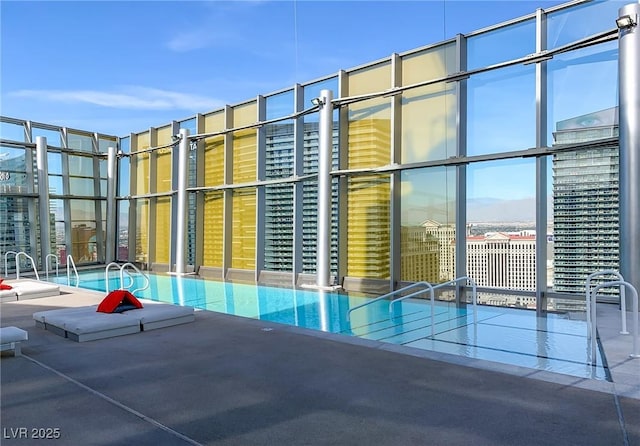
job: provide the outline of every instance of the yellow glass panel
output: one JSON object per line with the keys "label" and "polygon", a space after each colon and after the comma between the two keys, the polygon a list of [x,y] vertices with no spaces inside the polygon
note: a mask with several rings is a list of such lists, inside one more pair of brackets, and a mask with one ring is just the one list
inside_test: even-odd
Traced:
{"label": "yellow glass panel", "polygon": [[[238,183],[252,181],[256,180],[257,141],[255,128],[234,132],[233,137],[233,182]],[[255,102],[235,107],[233,113],[233,127],[238,127],[251,124],[257,122],[257,107]]]}
{"label": "yellow glass panel", "polygon": [[[167,192],[172,190],[171,177],[172,171],[172,147],[156,150],[156,192]],[[172,129],[170,125],[157,129],[157,146],[163,146],[172,142]],[[173,150],[178,150],[177,145]]]}
{"label": "yellow glass panel", "polygon": [[[388,164],[390,160],[391,134],[390,112],[391,98],[379,98],[355,103],[349,106],[348,142],[348,169],[376,167]],[[355,72],[350,74],[348,81],[349,95],[357,95],[383,91],[391,87],[391,72],[389,62]]]}
{"label": "yellow glass panel", "polygon": [[155,227],[155,262],[160,263],[169,264],[170,260],[170,245],[169,241],[171,240],[171,200],[167,197],[162,197],[157,199],[156,206]]}
{"label": "yellow glass panel", "polygon": [[[456,145],[456,98],[455,83],[440,83],[424,87],[408,90],[402,95],[402,102],[401,123],[402,127],[401,146],[401,162],[406,163],[442,159],[455,155]],[[402,60],[402,85],[405,86],[445,76],[455,71],[455,44],[437,48],[406,56]]]}
{"label": "yellow glass panel", "polygon": [[[205,139],[204,160],[204,186],[214,186],[224,184],[224,135],[221,135]],[[217,112],[217,113],[204,116],[205,133],[215,132],[224,130],[225,125],[224,112]]]}
{"label": "yellow glass panel", "polygon": [[[149,193],[149,153],[144,153],[139,155],[133,155],[135,158],[135,173],[131,173],[136,175],[136,187],[135,194],[140,195]],[[132,142],[134,142],[135,146],[131,148],[132,154],[137,151],[146,149],[150,147],[150,136],[148,131],[137,135]]]}
{"label": "yellow glass panel", "polygon": [[233,196],[232,252],[232,258],[231,267],[241,269],[255,269],[255,258],[256,218],[256,189],[246,189],[248,190],[234,191]]}
{"label": "yellow glass panel", "polygon": [[149,213],[149,199],[141,199],[136,201],[136,250],[135,261],[144,263],[148,262],[148,245],[149,229],[148,225]]}
{"label": "yellow glass panel", "polygon": [[348,262],[347,275],[354,277],[360,277],[384,279],[389,277],[390,241],[390,185],[388,176],[372,176],[353,177],[349,179],[348,194],[348,217],[347,221],[348,241]]}
{"label": "yellow glass panel", "polygon": [[203,253],[203,266],[223,267],[223,236],[224,200],[222,192],[211,192],[204,195],[204,210]]}

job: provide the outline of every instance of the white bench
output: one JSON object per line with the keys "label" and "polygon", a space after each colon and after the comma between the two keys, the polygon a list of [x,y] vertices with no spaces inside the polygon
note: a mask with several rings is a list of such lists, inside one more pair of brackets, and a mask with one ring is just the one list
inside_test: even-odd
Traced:
{"label": "white bench", "polygon": [[21,356],[21,348],[20,343],[28,340],[28,332],[19,328],[12,326],[0,328],[0,351],[10,350],[14,350],[14,356]]}
{"label": "white bench", "polygon": [[97,306],[89,306],[42,311],[32,314],[36,325],[60,336],[68,338],[78,342],[90,341],[157,329],[195,321],[194,308],[154,302],[150,303],[139,309],[128,310],[122,313],[102,313],[96,311]]}

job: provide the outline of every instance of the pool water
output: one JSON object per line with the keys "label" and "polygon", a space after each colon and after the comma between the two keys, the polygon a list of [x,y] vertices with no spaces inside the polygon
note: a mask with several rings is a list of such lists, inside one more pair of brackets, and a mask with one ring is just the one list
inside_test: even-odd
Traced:
{"label": "pool water", "polygon": [[[477,306],[478,321],[474,324],[472,307],[461,308],[450,302],[436,302],[433,318],[429,302],[424,300],[405,300],[394,304],[393,313],[389,313],[389,302],[385,300],[378,301],[349,313],[350,309],[371,300],[367,296],[221,282],[190,277],[149,274],[150,284],[148,289],[134,293],[137,297],[229,314],[402,345],[422,349],[593,379],[610,380],[604,356],[599,350],[595,362],[591,360],[586,321],[568,319],[565,315],[549,314],[544,318],[537,317],[534,311],[499,307]],[[106,291],[104,270],[80,273],[80,287],[101,291]],[[116,269],[110,272],[109,290],[120,288],[120,279]],[[142,287],[142,279],[138,276],[133,288]],[[65,278],[57,281],[67,284]]]}

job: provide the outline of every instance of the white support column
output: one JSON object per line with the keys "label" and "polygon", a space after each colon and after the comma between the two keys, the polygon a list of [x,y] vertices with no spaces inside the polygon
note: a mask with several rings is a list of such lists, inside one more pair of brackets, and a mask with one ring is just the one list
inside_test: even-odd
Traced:
{"label": "white support column", "polygon": [[[640,97],[640,7],[640,3],[633,3],[620,8],[617,23],[620,29],[619,38],[619,155],[620,212],[620,273],[636,290],[640,290]],[[631,308],[630,293],[628,293],[627,309]]]}
{"label": "white support column", "polygon": [[[36,158],[38,186],[40,232],[41,253],[40,262],[44,268],[47,256],[51,253],[50,225],[49,210],[48,168],[47,149],[47,138],[39,135],[36,139]],[[38,268],[35,264],[33,268]]]}
{"label": "white support column", "polygon": [[321,90],[320,94],[319,127],[318,179],[318,188],[317,243],[316,274],[316,285],[321,288],[331,288],[330,277],[331,229],[331,211],[332,207],[331,184],[332,144],[333,110],[332,102],[333,96],[331,90]]}
{"label": "white support column", "polygon": [[107,188],[106,217],[106,235],[105,263],[108,264],[116,260],[115,249],[118,237],[118,231],[116,214],[117,214],[116,198],[117,176],[117,149],[114,147],[108,147],[107,156]]}
{"label": "white support column", "polygon": [[186,240],[187,206],[187,193],[188,169],[189,145],[189,129],[179,129],[180,136],[179,149],[178,176],[178,182],[176,195],[177,205],[176,232],[175,230],[176,242],[176,265],[175,274],[186,274],[186,268],[185,264],[186,248],[185,244]]}

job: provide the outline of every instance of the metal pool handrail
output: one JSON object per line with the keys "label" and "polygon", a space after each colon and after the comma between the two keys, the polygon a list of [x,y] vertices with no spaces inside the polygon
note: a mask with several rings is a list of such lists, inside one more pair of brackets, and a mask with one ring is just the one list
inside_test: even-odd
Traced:
{"label": "metal pool handrail", "polygon": [[21,255],[25,256],[26,258],[30,260],[33,269],[37,280],[40,281],[40,278],[36,266],[34,259],[24,251],[17,252],[13,251],[7,251],[5,254],[5,276],[8,276],[8,270],[7,259],[9,254],[15,254],[16,274],[16,279],[20,279],[20,269],[18,260]]}
{"label": "metal pool handrail", "polygon": [[[594,296],[600,289],[617,286],[624,286],[629,288],[632,293],[632,319],[633,323],[632,346],[633,344],[632,352],[629,356],[633,358],[640,358],[640,353],[638,349],[638,320],[639,316],[638,311],[638,294],[636,289],[628,282],[621,280],[606,282],[595,287],[593,291]],[[594,306],[593,319],[593,323],[591,335],[592,354],[595,359],[596,314]],[[623,312],[623,318],[626,318],[626,314]]]}
{"label": "metal pool handrail", "polygon": [[57,255],[53,254],[48,254],[45,259],[45,269],[46,279],[48,282],[49,278],[49,270],[50,264],[49,259],[51,258],[55,259],[56,273],[56,277],[60,276],[59,275],[59,259]]}
{"label": "metal pool handrail", "polygon": [[[5,277],[8,277],[8,257],[11,253],[12,254],[17,256],[18,252],[14,251],[6,251],[4,255],[5,273]],[[17,265],[17,260],[16,262],[16,267]]]}
{"label": "metal pool handrail", "polygon": [[[473,306],[474,324],[477,324],[477,294],[475,281],[467,276],[463,276],[434,286],[429,285],[430,297],[431,321],[431,328],[432,336],[434,336],[435,330],[434,331],[435,296],[434,290],[440,288],[463,281],[467,281],[471,283],[472,287],[472,300]],[[391,315],[393,304],[399,301],[419,295],[426,290],[421,290],[421,291],[413,293],[409,295],[401,297],[391,301],[389,304],[389,311]]]}
{"label": "metal pool handrail", "polygon": [[150,286],[150,281],[148,276],[134,265],[132,263],[128,262],[122,265],[115,262],[111,262],[106,266],[105,271],[105,291],[109,294],[109,271],[111,267],[115,267],[119,269],[120,277],[120,289],[127,289],[131,287],[135,283],[130,273],[128,271],[127,273],[131,281],[126,287],[124,284],[124,273],[127,267],[133,269],[144,278],[145,282],[145,286],[129,291],[133,294],[138,291],[142,291],[146,289]]}
{"label": "metal pool handrail", "polygon": [[[587,276],[586,283],[586,312],[587,324],[589,332],[595,333],[594,326],[595,328],[595,318],[596,298],[592,300],[591,283],[592,279],[598,276],[611,275],[615,276],[617,280],[624,281],[624,277],[616,270],[609,269],[595,272]],[[621,322],[622,324],[621,334],[628,334],[625,314],[626,308],[625,287],[620,285],[620,294],[622,314]]]}
{"label": "metal pool handrail", "polygon": [[72,255],[67,255],[67,261],[66,265],[67,273],[67,285],[70,286],[71,280],[70,275],[71,277],[71,270],[72,268],[76,279],[76,283],[75,287],[78,288],[80,283],[80,280],[78,272],[74,261]]}
{"label": "metal pool handrail", "polygon": [[353,311],[376,302],[383,299],[388,299],[388,298],[411,289],[421,286],[428,287],[433,287],[427,282],[417,282],[397,290],[391,292],[373,299],[362,304],[356,306],[350,309],[347,313],[347,318],[346,316],[347,321],[350,321],[350,315]]}

